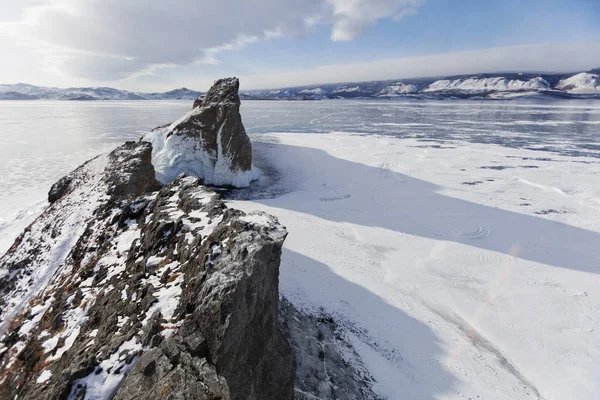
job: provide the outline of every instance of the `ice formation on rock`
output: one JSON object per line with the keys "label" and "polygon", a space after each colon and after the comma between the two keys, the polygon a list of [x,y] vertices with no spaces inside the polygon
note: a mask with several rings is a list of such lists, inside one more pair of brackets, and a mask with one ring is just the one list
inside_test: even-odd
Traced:
{"label": "ice formation on rock", "polygon": [[143,138],[153,144],[152,161],[157,173],[157,178],[164,183],[170,182],[182,173],[187,173],[201,178],[205,184],[221,186],[247,187],[251,181],[258,179],[259,172],[252,164],[252,150],[250,141],[245,131],[240,114],[239,81],[236,77],[216,81],[212,88],[208,91],[201,105],[193,109],[180,119],[168,126],[157,128]]}

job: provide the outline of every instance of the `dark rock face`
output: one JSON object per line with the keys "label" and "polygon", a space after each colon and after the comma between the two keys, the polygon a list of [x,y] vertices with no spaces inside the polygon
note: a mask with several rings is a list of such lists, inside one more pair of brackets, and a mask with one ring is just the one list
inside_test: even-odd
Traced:
{"label": "dark rock face", "polygon": [[[278,327],[277,320],[278,290],[278,274],[276,274],[282,245],[272,242],[262,246],[250,259],[246,256],[251,250],[249,246],[245,245],[232,247],[229,254],[219,254],[222,268],[221,273],[230,278],[235,277],[236,281],[222,280],[219,274],[206,280],[197,297],[201,302],[193,313],[196,320],[204,322],[196,326],[207,340],[210,357],[220,373],[227,378],[232,398],[243,399],[279,399],[290,398],[291,394],[289,388],[293,387],[294,367],[294,358],[291,348]],[[213,234],[215,239],[223,241],[230,236],[232,230],[244,236],[247,223],[242,219],[233,217],[236,213],[226,213],[224,218],[232,221],[230,226],[222,224],[216,228]],[[280,231],[278,235],[284,234],[266,214],[255,214],[251,220],[264,220],[264,224],[259,228],[263,235],[274,229]],[[225,315],[228,320],[227,327],[223,329],[222,320]],[[257,365],[257,369],[239,368],[245,365],[250,366]],[[272,384],[279,381],[279,385]]]}
{"label": "dark rock face", "polygon": [[246,214],[226,207],[216,194],[200,184],[200,179],[183,176],[153,192],[157,185],[149,159],[150,145],[144,142],[129,142],[108,155],[97,157],[68,175],[70,181],[44,213],[27,230],[0,261],[3,288],[0,296],[4,335],[0,337],[0,398],[47,399],[88,398],[140,399],[292,399],[294,395],[295,360],[292,349],[278,325],[278,277],[281,248],[287,233],[275,218],[264,213]]}
{"label": "dark rock face", "polygon": [[[109,161],[104,175],[113,195],[119,197],[131,195],[138,195],[149,190],[158,190],[160,183],[156,181],[154,168],[151,163],[151,158],[152,148],[150,143],[146,142],[137,142],[129,141],[117,148],[108,155]],[[78,169],[53,184],[48,194],[48,202],[53,203],[61,198],[72,189],[71,184],[78,173]]]}
{"label": "dark rock face", "polygon": [[61,198],[68,191],[70,184],[72,180],[69,176],[65,176],[58,181],[54,184],[52,186],[48,194],[48,203],[52,203]]}
{"label": "dark rock face", "polygon": [[198,108],[202,106],[203,102],[202,98],[198,97],[200,98],[195,99],[192,108],[194,109]]}
{"label": "dark rock face", "polygon": [[141,398],[150,399],[196,399],[201,400],[231,399],[226,380],[218,375],[214,366],[208,362],[206,356],[202,357],[196,355],[188,344],[184,343],[180,336],[163,340],[159,347],[154,347],[144,353],[135,367],[115,396],[114,400],[125,400]]}
{"label": "dark rock face", "polygon": [[284,332],[296,354],[296,391],[295,400],[330,399],[361,400],[376,400],[381,399],[372,391],[373,379],[361,361],[351,344],[344,340],[337,323],[330,315],[323,314],[313,315],[306,314],[300,311],[284,298],[280,302],[279,316]]}
{"label": "dark rock face", "polygon": [[217,80],[205,96],[204,102],[197,119],[204,123],[205,127],[213,127],[201,136],[205,139],[209,136],[215,138],[215,142],[210,142],[206,150],[218,153],[218,145],[222,146],[219,156],[229,158],[231,162],[231,168],[235,170],[250,171],[252,164],[252,153],[251,144],[243,126],[240,113],[239,81],[236,77]]}
{"label": "dark rock face", "polygon": [[113,151],[109,155],[109,163],[105,172],[107,181],[110,187],[110,194],[120,198],[128,196],[136,196],[148,191],[158,190],[161,186],[155,177],[155,171],[151,161],[152,147],[150,143],[146,142],[137,142],[129,141],[124,144]]}
{"label": "dark rock face", "polygon": [[[257,178],[256,171],[252,169],[252,147],[244,127],[240,113],[239,82],[238,78],[228,78],[216,81],[202,100],[198,99],[194,102],[193,110],[184,117],[167,128],[155,130],[144,138],[153,143],[157,151],[153,155],[157,169],[160,175],[165,177],[162,181],[169,180],[184,172],[201,177],[206,184],[225,186],[245,187],[253,180]],[[173,157],[174,147],[179,156]]]}

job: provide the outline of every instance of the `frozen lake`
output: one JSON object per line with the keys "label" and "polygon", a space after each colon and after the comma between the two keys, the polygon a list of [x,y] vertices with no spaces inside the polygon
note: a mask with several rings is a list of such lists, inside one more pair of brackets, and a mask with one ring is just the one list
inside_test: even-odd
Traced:
{"label": "frozen lake", "polygon": [[[434,142],[459,141],[492,144],[600,159],[600,103],[591,101],[552,102],[432,101],[343,101],[245,101],[242,106],[244,122],[249,135],[277,132],[303,132],[314,133],[345,132],[388,135]],[[0,235],[5,236],[4,232],[15,218],[22,220],[28,216],[16,213],[44,200],[51,184],[91,157],[109,150],[126,140],[137,140],[144,133],[156,126],[170,122],[181,116],[191,105],[191,101],[99,102],[85,102],[47,101],[23,102],[1,101],[0,106],[0,206]]]}
{"label": "frozen lake", "polygon": [[[302,310],[331,315],[340,327],[336,334],[355,349],[363,369],[373,377],[375,391],[383,398],[433,399],[591,399],[600,394],[600,254],[597,247],[600,242],[600,102],[452,102],[342,101],[287,102],[243,102],[242,111],[247,131],[253,136],[258,163],[278,173],[268,174],[237,200],[228,203],[241,210],[264,210],[276,216],[290,231],[283,250],[280,272],[280,293]],[[44,206],[49,185],[87,159],[181,116],[191,105],[187,102],[0,102],[0,171],[0,252],[6,249],[14,238]],[[261,185],[279,196],[262,196]]]}

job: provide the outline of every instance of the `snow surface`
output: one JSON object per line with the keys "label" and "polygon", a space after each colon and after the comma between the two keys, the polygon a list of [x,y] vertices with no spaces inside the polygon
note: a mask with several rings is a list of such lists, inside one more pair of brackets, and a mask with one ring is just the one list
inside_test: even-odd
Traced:
{"label": "snow surface", "polygon": [[121,345],[117,351],[108,358],[102,361],[96,371],[85,377],[74,382],[72,391],[67,400],[76,400],[76,391],[78,384],[85,384],[86,388],[85,395],[85,400],[108,400],[113,398],[127,375],[135,366],[136,362],[127,363],[125,357],[127,354],[134,353],[142,349],[141,344],[137,342],[137,338],[132,338]]}
{"label": "snow surface", "polygon": [[36,382],[37,383],[44,383],[50,379],[52,375],[51,371],[48,370],[44,370],[37,379]]}
{"label": "snow surface", "polygon": [[49,204],[44,200],[34,204],[29,207],[14,212],[5,218],[0,217],[0,255],[3,255],[10,247],[14,242],[18,235],[40,215]]}
{"label": "snow surface", "polygon": [[324,135],[284,133],[261,137],[268,145],[258,147],[292,187],[279,198],[231,202],[230,206],[246,211],[260,209],[277,216],[289,232],[282,257],[280,281],[281,293],[302,309],[332,314],[376,381],[374,390],[387,399],[591,399],[600,397],[600,251],[600,186],[592,184],[600,174],[600,164],[592,158],[570,157],[494,145],[448,142],[441,146],[413,139],[333,133]]}
{"label": "snow surface", "polygon": [[546,90],[550,88],[550,84],[540,76],[527,81],[517,80],[512,80],[502,77],[495,77],[493,78],[473,78],[450,80],[439,80],[434,82],[422,91],[425,92],[431,92],[453,90],[467,91],[471,92],[496,91],[510,91],[533,90]]}
{"label": "snow surface", "polygon": [[573,94],[593,94],[600,93],[600,76],[595,74],[585,73],[580,73],[568,78],[561,80],[556,86],[557,89],[566,91]]}
{"label": "snow surface", "polygon": [[204,146],[199,139],[172,134],[168,135],[176,125],[198,112],[196,108],[168,127],[157,129],[144,136],[144,140],[151,142],[153,147],[152,156],[152,162],[155,168],[157,179],[163,183],[171,182],[180,174],[185,173],[202,178],[205,184],[221,186],[247,187],[252,181],[258,179],[260,172],[257,168],[253,167],[248,171],[239,170],[235,171],[232,167],[232,161],[222,153],[220,135],[220,130],[217,136],[218,154],[212,154],[204,150]]}

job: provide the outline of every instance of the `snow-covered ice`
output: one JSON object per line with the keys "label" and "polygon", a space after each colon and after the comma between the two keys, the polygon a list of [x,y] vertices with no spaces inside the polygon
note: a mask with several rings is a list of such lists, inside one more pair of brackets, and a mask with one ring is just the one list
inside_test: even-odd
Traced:
{"label": "snow-covered ice", "polygon": [[285,195],[264,200],[232,201],[232,206],[246,211],[260,209],[277,216],[290,232],[283,251],[280,282],[281,293],[302,309],[330,312],[343,328],[346,340],[351,342],[376,381],[375,390],[385,398],[428,399],[593,399],[600,394],[600,251],[600,186],[592,184],[600,174],[600,163],[595,159],[458,141],[439,144],[412,139],[337,133],[323,135],[286,133],[263,136],[254,148],[281,174],[278,185],[288,186]]}
{"label": "snow-covered ice", "polygon": [[[243,111],[248,132],[261,133],[284,130],[288,133],[254,137],[260,157],[272,163],[281,176],[272,179],[286,186],[278,198],[233,204],[247,210],[261,209],[277,215],[290,232],[284,249],[281,274],[282,293],[302,309],[332,312],[377,382],[376,389],[389,398],[430,399],[459,399],[480,396],[484,399],[594,399],[600,392],[600,338],[598,333],[600,213],[598,132],[600,113],[598,102],[549,103],[324,101],[320,102],[244,102]],[[45,148],[31,160],[15,159],[18,137],[35,129],[24,123],[25,131],[15,130],[1,149],[4,191],[0,198],[0,253],[6,249],[12,240],[39,211],[16,213],[12,204],[47,206],[43,200],[50,184],[84,160],[127,139],[139,138],[139,131],[170,120],[190,105],[186,102],[172,107],[169,115],[157,117],[166,104],[87,105],[76,113],[68,105],[35,104],[61,123],[34,137]],[[70,158],[51,149],[46,141],[66,132],[82,133],[81,125],[93,127],[86,131],[95,141],[75,142],[64,151],[78,155]],[[114,245],[120,258],[139,233],[133,225]],[[44,352],[56,349],[61,335],[40,337]],[[81,315],[73,315],[63,338],[74,338]],[[136,294],[126,290],[113,293],[136,302]],[[97,385],[112,386],[111,375],[101,376]],[[184,221],[185,229],[199,228],[192,218]],[[94,280],[80,282],[84,293]],[[15,114],[14,120],[29,121],[24,115]],[[355,132],[361,135],[328,132],[337,130]],[[161,291],[174,290],[178,287],[165,285]],[[23,125],[6,123],[7,130]],[[5,122],[9,113],[3,111],[0,120]],[[108,272],[119,273],[120,263]],[[121,132],[108,123],[123,126]],[[161,303],[168,312],[170,302]],[[34,325],[41,312],[31,318]]]}

